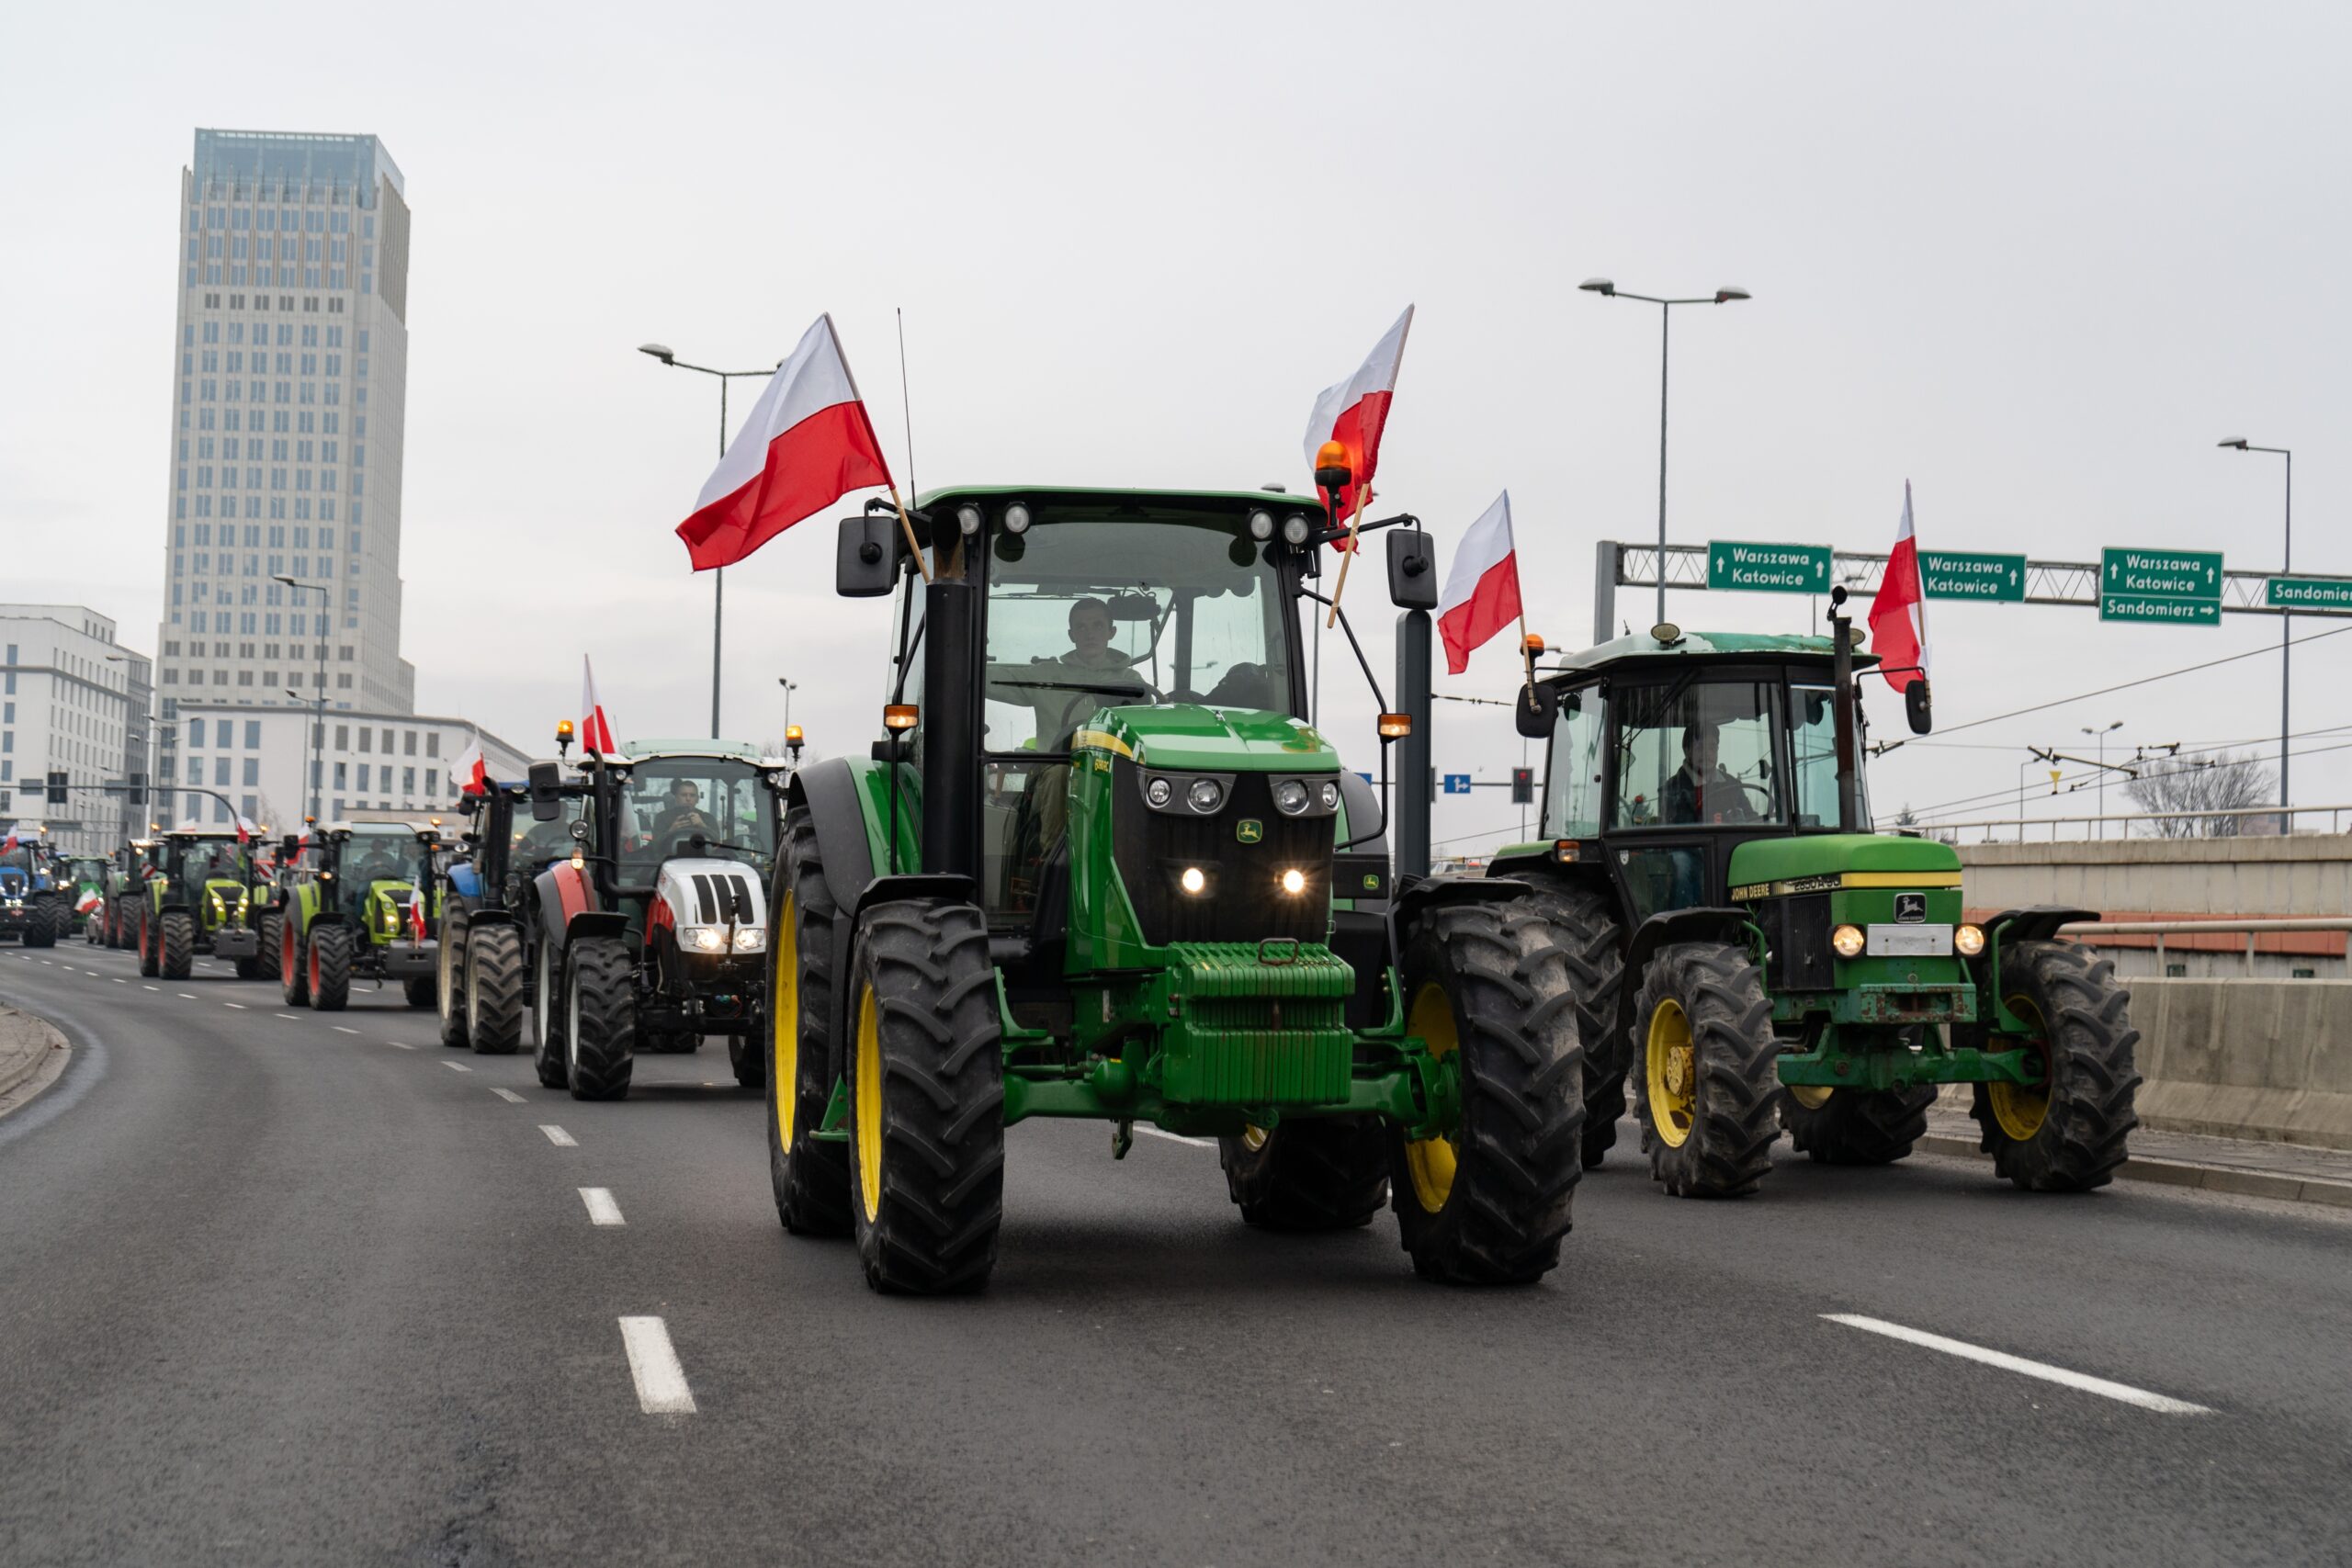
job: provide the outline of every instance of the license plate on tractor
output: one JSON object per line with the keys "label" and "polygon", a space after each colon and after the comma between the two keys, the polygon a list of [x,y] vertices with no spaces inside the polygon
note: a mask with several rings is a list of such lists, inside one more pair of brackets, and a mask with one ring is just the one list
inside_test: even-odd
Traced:
{"label": "license plate on tractor", "polygon": [[1867,927],[1865,953],[1873,956],[1946,956],[1953,953],[1953,926],[1950,924],[1873,924]]}

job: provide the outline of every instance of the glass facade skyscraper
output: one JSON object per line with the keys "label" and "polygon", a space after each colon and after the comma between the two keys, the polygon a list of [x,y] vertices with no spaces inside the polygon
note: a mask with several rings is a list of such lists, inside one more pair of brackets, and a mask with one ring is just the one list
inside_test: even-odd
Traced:
{"label": "glass facade skyscraper", "polygon": [[[181,704],[308,707],[323,688],[328,707],[396,714],[413,712],[413,669],[400,657],[401,497],[410,220],[401,171],[376,136],[198,130],[179,208],[164,621],[159,632],[155,690],[169,720]],[[296,589],[273,580],[283,574],[311,586]]]}

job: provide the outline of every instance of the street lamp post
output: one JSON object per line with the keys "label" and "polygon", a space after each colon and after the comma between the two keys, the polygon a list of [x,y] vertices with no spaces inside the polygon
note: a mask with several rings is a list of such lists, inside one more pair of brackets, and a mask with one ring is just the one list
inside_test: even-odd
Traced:
{"label": "street lamp post", "polygon": [[327,585],[301,581],[287,574],[274,574],[272,580],[298,591],[306,589],[321,592],[322,606],[317,641],[318,658],[311,755],[310,818],[314,822],[320,816],[322,765],[323,716],[326,686],[326,625],[332,615],[332,592]]}
{"label": "street lamp post", "polygon": [[[2281,712],[2279,750],[2279,829],[2282,835],[2291,833],[2290,782],[2290,627],[2291,616],[2281,607]],[[2285,459],[2285,505],[2282,538],[2281,575],[2291,570],[2292,457],[2290,449],[2252,446],[2245,436],[2234,436],[2218,443],[2220,447],[2279,455]]]}
{"label": "street lamp post", "polygon": [[2124,721],[2119,719],[2104,727],[2081,727],[2080,733],[2097,738],[2099,773],[2098,790],[2098,815],[2100,819],[2095,826],[2097,838],[2103,840],[2104,818],[2104,792],[2107,766],[2104,762],[2104,739],[2106,735],[2121,727]]}
{"label": "street lamp post", "polygon": [[[773,369],[740,372],[724,371],[679,360],[668,346],[655,342],[639,345],[639,351],[671,367],[686,369],[714,376],[719,382],[718,452],[723,458],[729,439],[727,409],[729,382],[733,378],[764,378],[774,374]],[[723,616],[723,567],[714,569],[713,681],[711,703],[711,725],[713,739],[720,738],[721,634]]]}
{"label": "street lamp post", "polygon": [[1671,309],[1677,305],[1720,304],[1751,299],[1748,291],[1726,286],[1708,297],[1676,299],[1645,296],[1619,289],[1610,278],[1598,277],[1586,280],[1578,288],[1608,297],[1658,304],[1661,308],[1660,446],[1657,583],[1656,611],[1656,622],[1665,623],[1667,517],[1668,389],[1668,350]]}

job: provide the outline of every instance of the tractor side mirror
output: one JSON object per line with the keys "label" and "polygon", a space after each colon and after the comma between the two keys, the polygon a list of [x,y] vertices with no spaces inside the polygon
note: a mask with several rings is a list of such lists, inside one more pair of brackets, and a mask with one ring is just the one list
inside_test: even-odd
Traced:
{"label": "tractor side mirror", "polygon": [[479,814],[481,805],[481,796],[469,794],[461,796],[458,806],[460,813],[469,818],[475,818]]}
{"label": "tractor side mirror", "polygon": [[839,525],[836,569],[836,592],[842,597],[881,597],[891,593],[900,569],[896,517],[886,513],[866,513],[841,519]]}
{"label": "tractor side mirror", "polygon": [[300,855],[300,835],[289,833],[283,836],[279,855],[279,864],[291,864]]}
{"label": "tractor side mirror", "polygon": [[1514,703],[1514,716],[1518,732],[1524,738],[1535,739],[1549,739],[1556,723],[1560,695],[1556,687],[1542,683],[1523,683]]}
{"label": "tractor side mirror", "polygon": [[1385,817],[1377,791],[1356,773],[1343,771],[1338,778],[1350,838],[1338,847],[1344,849],[1380,839],[1386,828]]}
{"label": "tractor side mirror", "polygon": [[1386,543],[1389,590],[1393,604],[1403,610],[1431,610],[1438,605],[1440,588],[1437,577],[1437,560],[1433,539],[1418,528],[1398,528],[1389,532]]}
{"label": "tractor side mirror", "polygon": [[1905,704],[1909,728],[1917,735],[1927,735],[1932,731],[1931,702],[1928,682],[1924,677],[1915,677],[1905,687]]}
{"label": "tractor side mirror", "polygon": [[552,821],[561,815],[560,795],[560,764],[552,761],[539,761],[531,764],[528,771],[528,785],[534,820]]}

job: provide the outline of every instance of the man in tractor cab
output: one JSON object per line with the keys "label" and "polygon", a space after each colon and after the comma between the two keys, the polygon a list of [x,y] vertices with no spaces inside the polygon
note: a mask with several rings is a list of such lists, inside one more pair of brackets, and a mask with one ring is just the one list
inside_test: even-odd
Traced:
{"label": "man in tractor cab", "polygon": [[[1151,701],[1150,688],[1134,671],[1132,658],[1111,648],[1114,622],[1107,601],[1090,595],[1071,604],[1067,623],[1072,649],[1055,659],[1039,658],[1032,662],[1039,666],[1057,665],[1102,674],[1088,683],[1090,687],[1104,685],[1133,687],[1135,701]],[[1042,750],[1066,750],[1076,725],[1096,709],[1121,701],[1120,695],[1093,689],[1074,690],[1039,685],[1025,689],[1017,700],[1025,701],[1035,714],[1037,739]]]}
{"label": "man in tractor cab", "polygon": [[1682,737],[1683,765],[1669,777],[1665,791],[1665,821],[1669,824],[1749,824],[1764,820],[1749,801],[1746,786],[1719,763],[1720,728],[1710,722],[1687,725]]}
{"label": "man in tractor cab", "polygon": [[712,820],[701,810],[699,786],[693,779],[680,778],[673,783],[668,805],[658,816],[652,830],[653,841],[662,854],[681,852],[677,841],[698,833],[709,838],[718,836]]}

